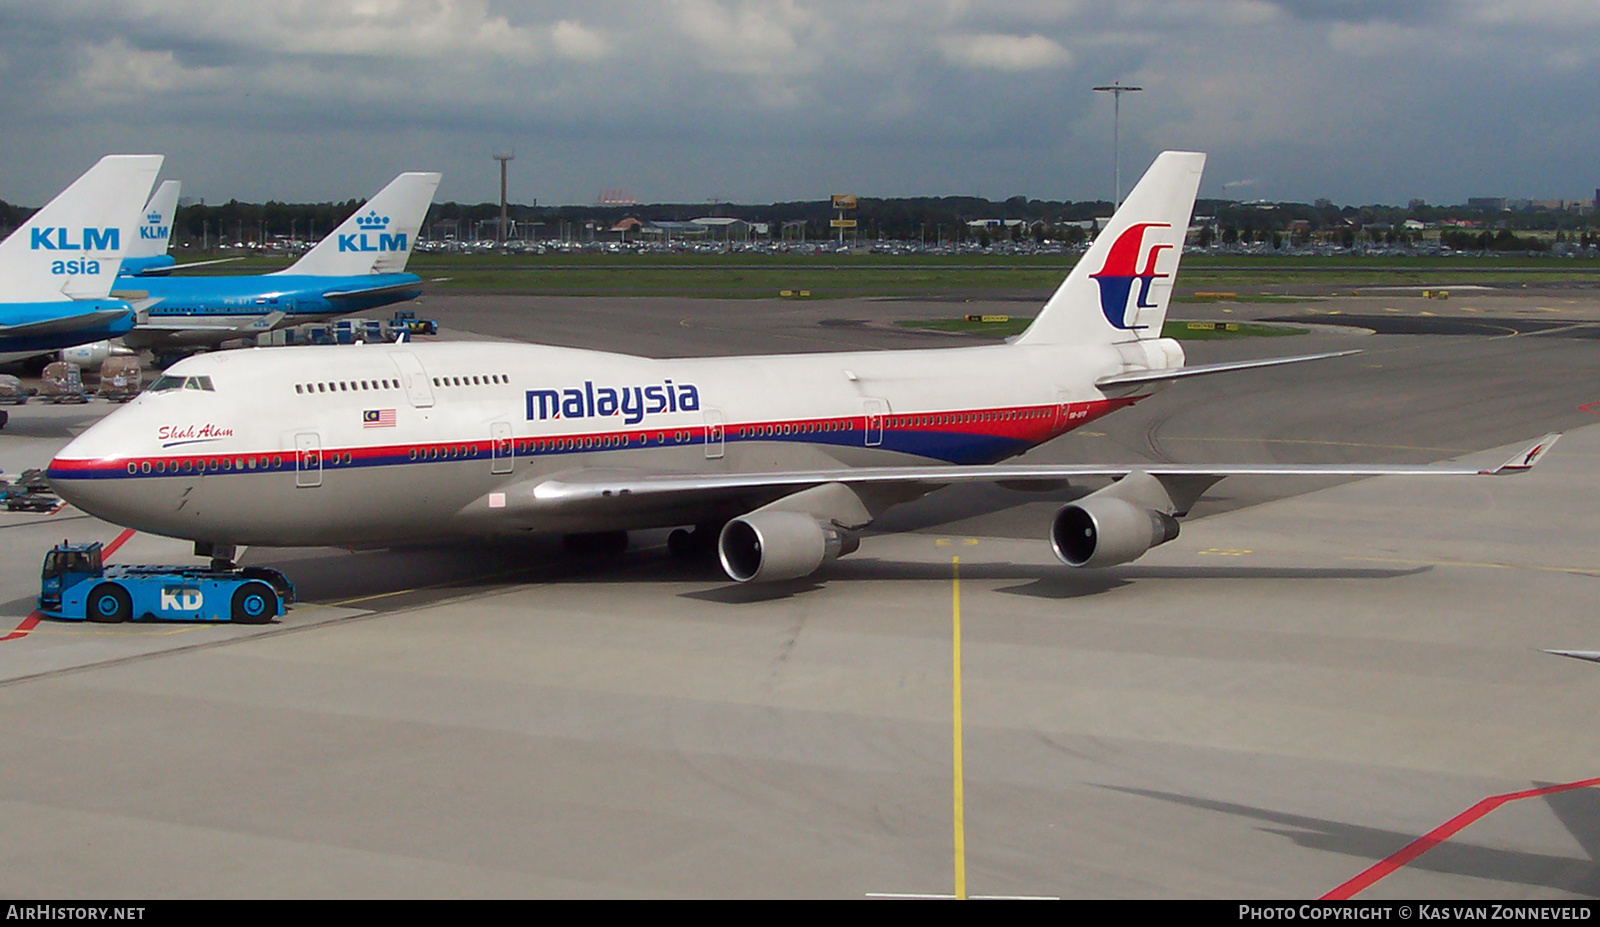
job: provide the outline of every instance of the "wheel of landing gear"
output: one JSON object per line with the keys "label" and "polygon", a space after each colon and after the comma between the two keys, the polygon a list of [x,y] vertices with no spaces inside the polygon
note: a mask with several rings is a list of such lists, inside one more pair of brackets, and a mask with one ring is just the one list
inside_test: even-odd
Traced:
{"label": "wheel of landing gear", "polygon": [[276,594],[270,586],[263,582],[255,581],[241,586],[233,595],[231,609],[232,620],[239,623],[256,624],[266,623],[276,616]]}
{"label": "wheel of landing gear", "polygon": [[118,623],[128,620],[132,613],[132,604],[130,595],[121,587],[112,583],[103,583],[92,590],[86,602],[86,616],[88,620],[101,623]]}
{"label": "wheel of landing gear", "polygon": [[697,559],[714,555],[722,524],[698,524],[692,530],[680,528],[672,531],[669,535],[667,541],[668,552],[672,557],[680,559]]}
{"label": "wheel of landing gear", "polygon": [[628,534],[624,531],[566,534],[563,538],[563,545],[568,555],[584,557],[603,557],[620,556],[628,547]]}

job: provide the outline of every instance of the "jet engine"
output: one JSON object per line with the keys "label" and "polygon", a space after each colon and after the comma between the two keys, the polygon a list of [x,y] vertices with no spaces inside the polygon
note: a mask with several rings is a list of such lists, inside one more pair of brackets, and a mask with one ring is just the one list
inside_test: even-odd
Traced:
{"label": "jet engine", "polygon": [[1113,496],[1095,494],[1061,508],[1053,520],[1050,533],[1052,547],[1058,559],[1069,566],[1096,568],[1126,563],[1138,558],[1151,548],[1176,538],[1179,532],[1179,522],[1171,515],[1144,507]]}
{"label": "jet engine", "polygon": [[59,353],[59,360],[77,364],[81,369],[90,370],[99,368],[105,360],[112,356],[135,356],[136,352],[120,343],[107,340],[61,349]]}
{"label": "jet engine", "polygon": [[729,521],[721,530],[717,546],[720,561],[727,574],[737,582],[770,582],[799,578],[815,572],[821,565],[858,549],[860,541],[854,534],[804,513],[787,511],[759,511]]}

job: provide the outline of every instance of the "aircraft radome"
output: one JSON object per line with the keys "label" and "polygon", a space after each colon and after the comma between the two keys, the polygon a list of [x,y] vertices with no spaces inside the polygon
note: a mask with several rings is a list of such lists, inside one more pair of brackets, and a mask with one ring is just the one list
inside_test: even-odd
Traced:
{"label": "aircraft radome", "polygon": [[103,519],[140,530],[195,541],[197,553],[229,561],[239,545],[295,546],[377,544],[452,535],[562,533],[596,549],[624,546],[629,530],[681,526],[668,540],[674,552],[715,548],[727,575],[744,583],[796,579],[857,548],[856,533],[889,507],[957,482],[1054,483],[1082,477],[1113,477],[1115,483],[1061,507],[1048,534],[1058,559],[1077,568],[1124,564],[1178,535],[1178,519],[1217,479],[1241,474],[1438,475],[1516,472],[1532,466],[1555,438],[1549,435],[1501,466],[1086,465],[1026,466],[999,462],[1139,400],[1177,379],[1334,355],[1186,366],[1179,343],[1159,337],[1204,161],[1202,153],[1163,152],[1028,329],[1009,344],[957,348],[753,357],[654,359],[550,346],[466,342],[254,349],[191,357],[172,367],[138,399],[94,425],[61,451],[47,471],[64,499]]}

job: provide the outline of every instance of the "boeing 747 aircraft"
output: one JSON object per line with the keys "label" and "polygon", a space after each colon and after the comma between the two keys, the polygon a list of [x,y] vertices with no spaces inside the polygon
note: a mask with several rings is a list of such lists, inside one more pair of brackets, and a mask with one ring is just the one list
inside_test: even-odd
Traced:
{"label": "boeing 747 aircraft", "polygon": [[945,349],[659,360],[551,346],[468,342],[259,349],[192,357],[170,368],[145,394],[84,432],[52,461],[47,473],[64,498],[103,520],[195,542],[197,553],[226,561],[243,544],[286,546],[374,544],[452,535],[562,533],[603,547],[624,545],[629,530],[683,526],[668,539],[674,550],[715,549],[728,576],[742,583],[795,579],[856,548],[856,533],[887,508],[953,483],[979,481],[1050,484],[1086,477],[1116,477],[1109,486],[1062,507],[1048,535],[1058,559],[1074,567],[1099,567],[1128,562],[1178,535],[1178,519],[1217,479],[1236,474],[1470,474],[1526,470],[1550,447],[1551,435],[1491,471],[1462,466],[1102,465],[1029,466],[998,463],[1188,377],[1331,355],[1185,367],[1181,346],[1160,334],[1204,160],[1199,153],[1163,153],[1025,333],[1010,344]]}
{"label": "boeing 747 aircraft", "polygon": [[117,291],[137,309],[137,327],[122,340],[131,347],[165,351],[186,346],[207,346],[247,335],[373,308],[417,297],[421,292],[421,278],[403,271],[441,176],[437,173],[403,173],[290,267],[276,273],[242,276],[170,276],[122,278]]}
{"label": "boeing 747 aircraft", "polygon": [[54,350],[127,333],[133,324],[133,309],[127,302],[108,297],[125,249],[136,234],[140,211],[164,159],[156,155],[112,155],[101,160],[0,244],[0,361],[21,359]]}

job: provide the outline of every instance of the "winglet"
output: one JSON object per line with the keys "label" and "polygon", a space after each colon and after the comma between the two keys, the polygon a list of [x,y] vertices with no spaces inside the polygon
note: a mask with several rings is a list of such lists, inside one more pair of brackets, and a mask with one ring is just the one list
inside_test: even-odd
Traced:
{"label": "winglet", "polygon": [[1494,475],[1523,472],[1530,470],[1540,461],[1560,437],[1561,433],[1550,433],[1518,451],[1511,457],[1499,466],[1481,471],[1486,475]]}

